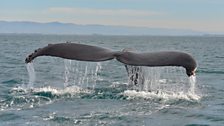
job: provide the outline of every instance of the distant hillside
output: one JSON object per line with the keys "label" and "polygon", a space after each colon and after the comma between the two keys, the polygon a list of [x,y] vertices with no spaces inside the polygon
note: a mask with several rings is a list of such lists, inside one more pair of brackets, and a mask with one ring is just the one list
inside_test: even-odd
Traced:
{"label": "distant hillside", "polygon": [[52,22],[48,23],[27,22],[25,21],[15,21],[11,22],[5,21],[0,21],[0,33],[20,33],[49,34],[76,34],[89,35],[93,34],[110,35],[178,35],[176,36],[183,35],[202,35],[207,33],[204,33],[191,30],[173,29],[155,28],[135,27],[118,26],[100,25],[81,25],[69,23]]}

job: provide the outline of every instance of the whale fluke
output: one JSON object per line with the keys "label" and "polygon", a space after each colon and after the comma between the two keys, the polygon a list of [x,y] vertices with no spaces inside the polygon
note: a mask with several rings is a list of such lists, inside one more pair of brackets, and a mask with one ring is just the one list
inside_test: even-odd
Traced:
{"label": "whale fluke", "polygon": [[194,75],[197,66],[196,62],[192,56],[186,53],[181,52],[167,51],[161,52],[143,53],[139,53],[128,50],[122,51],[112,51],[112,50],[99,47],[95,46],[81,44],[73,43],[60,43],[58,44],[50,44],[44,48],[40,48],[36,50],[26,58],[25,62],[28,63],[33,61],[36,57],[43,56],[50,56],[59,57],[67,59],[77,60],[84,61],[90,61],[94,62],[110,60],[115,58],[120,62],[126,64],[124,65],[143,66],[155,67],[158,66],[180,66],[185,68],[188,76]]}
{"label": "whale fluke", "polygon": [[84,61],[93,61],[95,62],[109,60],[114,58],[114,53],[117,53],[115,52],[104,48],[93,46],[81,44],[71,43],[61,43],[57,44],[50,44],[47,46],[43,48],[40,48],[36,50],[26,58],[25,62],[28,63],[35,59],[36,57],[43,56],[50,56],[59,57],[67,59],[77,60]]}
{"label": "whale fluke", "polygon": [[188,76],[194,75],[195,70],[197,66],[196,62],[192,56],[186,53],[180,52],[169,51],[159,52],[146,53],[142,53],[130,52],[127,51],[123,52],[118,55],[116,55],[116,59],[121,62],[128,65],[139,66],[147,66],[151,67],[160,66],[181,66],[185,68]]}

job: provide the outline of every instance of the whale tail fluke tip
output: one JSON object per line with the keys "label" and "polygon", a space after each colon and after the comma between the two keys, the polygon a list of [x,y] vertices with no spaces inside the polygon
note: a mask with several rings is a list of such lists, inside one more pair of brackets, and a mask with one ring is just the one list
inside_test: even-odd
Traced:
{"label": "whale tail fluke tip", "polygon": [[32,62],[32,54],[30,55],[27,57],[26,56],[25,62],[26,64]]}

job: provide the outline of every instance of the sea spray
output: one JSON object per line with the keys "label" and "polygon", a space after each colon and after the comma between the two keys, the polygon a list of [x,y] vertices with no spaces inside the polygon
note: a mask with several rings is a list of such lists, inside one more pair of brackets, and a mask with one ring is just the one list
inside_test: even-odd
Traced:
{"label": "sea spray", "polygon": [[[181,70],[184,68],[178,67],[151,67],[153,68],[148,68],[144,69],[144,73],[145,77],[144,76],[145,81],[144,81],[143,85],[149,85],[143,87],[148,87],[148,91],[157,91],[172,92],[176,93],[183,92],[187,92],[189,87],[187,81],[188,83],[186,74]],[[145,91],[147,91],[146,89]]]}
{"label": "sea spray", "polygon": [[65,66],[64,75],[64,87],[67,87],[68,85],[69,80],[70,76],[70,71],[69,71],[71,68],[71,60],[69,60],[65,59],[64,62],[64,68]]}
{"label": "sea spray", "polygon": [[[82,88],[92,87],[94,90],[96,83],[96,82],[99,78],[98,74],[102,68],[102,66],[100,62],[97,63],[93,62],[92,62],[74,61],[65,59],[64,62],[64,87],[66,88],[68,86],[77,86],[81,88]],[[73,82],[72,84],[70,83]]]}
{"label": "sea spray", "polygon": [[29,80],[27,87],[28,88],[33,88],[33,85],[35,81],[36,77],[35,71],[34,68],[33,63],[27,63],[26,66],[28,72]]}
{"label": "sea spray", "polygon": [[96,82],[97,81],[99,77],[98,74],[100,71],[102,67],[100,62],[97,62],[95,69],[95,73],[93,70],[94,73],[93,74],[94,78],[93,79],[94,83],[93,86],[94,84],[93,88],[95,88]]}
{"label": "sea spray", "polygon": [[196,76],[193,75],[189,77],[189,82],[190,88],[189,89],[189,93],[194,95],[195,93],[195,88],[196,80]]}
{"label": "sea spray", "polygon": [[[143,74],[144,75],[143,79],[144,79],[143,83],[138,83],[140,84],[135,85],[134,84],[135,88],[131,88],[125,91],[124,95],[132,97],[140,97],[144,98],[144,99],[148,97],[150,99],[154,97],[155,96],[159,98],[172,99],[178,99],[195,100],[199,100],[200,98],[201,97],[196,94],[196,86],[195,88],[196,82],[196,76],[192,76],[188,78],[185,73],[185,72],[184,68],[180,67],[144,67],[143,66],[142,71],[137,71],[143,73],[138,73],[139,75]],[[133,85],[133,81],[129,80],[129,85]],[[138,82],[142,82],[140,81],[138,80]]]}
{"label": "sea spray", "polygon": [[189,77],[189,86],[190,84],[189,90],[187,94],[188,96],[194,99],[200,100],[201,96],[196,93],[197,89],[196,91],[196,77],[197,76],[193,75]]}

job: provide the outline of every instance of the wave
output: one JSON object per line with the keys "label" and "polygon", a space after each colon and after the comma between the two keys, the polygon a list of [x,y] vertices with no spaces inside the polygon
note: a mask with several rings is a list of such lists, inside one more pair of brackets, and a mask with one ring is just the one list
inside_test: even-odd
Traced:
{"label": "wave", "polygon": [[17,110],[32,108],[37,106],[41,106],[46,104],[50,104],[54,102],[55,99],[70,98],[75,97],[73,96],[78,96],[81,94],[87,94],[92,93],[92,90],[87,89],[83,89],[79,87],[75,86],[67,87],[62,89],[48,86],[46,87],[36,88],[32,88],[16,87],[9,91],[10,95],[4,100],[1,100],[0,103],[0,110],[2,111],[10,109]]}
{"label": "wave", "polygon": [[40,96],[47,97],[52,99],[57,98],[69,96],[69,97],[76,96],[78,94],[89,94],[93,92],[92,90],[88,89],[84,89],[77,86],[71,86],[63,88],[59,88],[48,86],[47,87],[33,88],[27,88],[19,87],[13,88],[10,92],[14,93],[15,94],[21,93],[21,92],[25,94],[31,94],[35,96]]}
{"label": "wave", "polygon": [[203,73],[216,74],[224,74],[224,71],[218,70],[197,70],[197,73]]}
{"label": "wave", "polygon": [[121,84],[117,85],[115,84],[110,87],[102,88],[82,88],[77,86],[73,86],[62,88],[51,87],[51,86],[36,88],[30,88],[18,87],[12,88],[9,93],[11,94],[5,100],[1,100],[0,103],[0,109],[1,111],[10,109],[14,109],[18,110],[36,107],[48,104],[50,104],[57,100],[67,99],[67,98],[71,99],[75,98],[82,99],[107,99],[126,100],[143,99],[146,101],[151,101],[159,103],[161,102],[169,104],[179,104],[179,102],[196,102],[200,101],[201,97],[201,96],[198,95],[193,93],[185,93],[181,92],[177,93],[171,92],[157,91],[147,92],[145,91],[127,90],[127,84]]}

